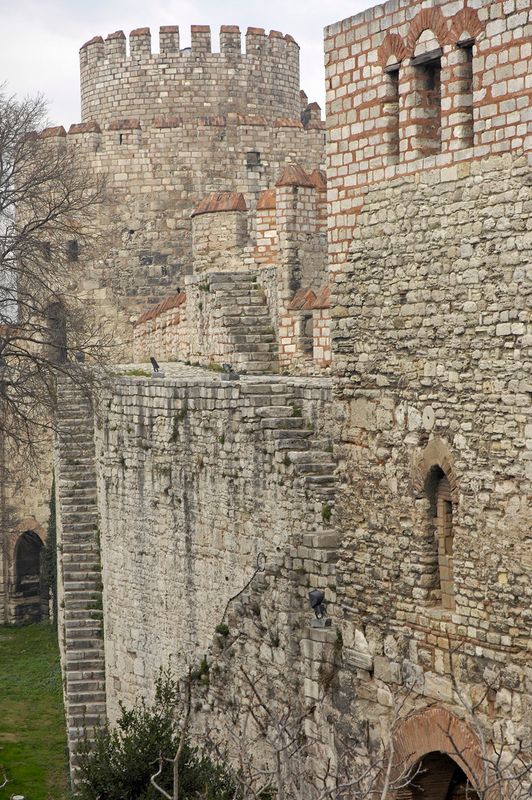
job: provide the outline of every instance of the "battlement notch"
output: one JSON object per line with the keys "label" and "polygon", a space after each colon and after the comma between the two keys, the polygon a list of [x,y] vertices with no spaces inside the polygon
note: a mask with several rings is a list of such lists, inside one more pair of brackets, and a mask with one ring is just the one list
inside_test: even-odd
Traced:
{"label": "battlement notch", "polygon": [[[161,26],[159,33],[159,52],[153,52],[150,28],[137,28],[129,33],[129,55],[124,32],[119,30],[109,34],[105,40],[98,35],[82,46],[80,54],[82,121],[98,118],[104,127],[114,118],[139,117],[143,123],[150,122],[156,116],[171,114],[189,118],[203,116],[207,107],[211,116],[223,116],[231,112],[265,115],[270,120],[275,118],[300,119],[299,78],[299,48],[292,36],[273,30],[267,34],[263,28],[247,28],[244,53],[239,26],[223,25],[220,30],[220,53],[212,53],[211,28],[207,25],[191,25],[191,46],[181,50],[179,26]],[[199,62],[203,71],[196,70]],[[172,69],[161,69],[161,64]],[[142,73],[137,72],[142,63]]]}

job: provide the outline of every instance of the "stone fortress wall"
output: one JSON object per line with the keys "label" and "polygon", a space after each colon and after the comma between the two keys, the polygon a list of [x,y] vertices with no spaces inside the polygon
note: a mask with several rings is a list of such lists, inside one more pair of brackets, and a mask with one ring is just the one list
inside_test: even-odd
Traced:
{"label": "stone fortress wall", "polygon": [[330,366],[330,318],[326,260],[325,175],[317,169],[308,175],[299,164],[286,166],[275,187],[259,194],[254,218],[249,214],[243,193],[220,192],[209,195],[194,209],[192,224],[194,274],[185,278],[183,290],[141,315],[134,328],[134,356],[136,361],[147,361],[150,354],[155,354],[159,360],[176,360],[214,366],[230,361],[236,369],[250,373],[284,371],[307,374],[322,371]]}
{"label": "stone fortress wall", "polygon": [[[179,50],[177,28],[161,31],[161,54],[149,54],[149,31],[133,32],[129,56],[125,52],[125,36],[112,34],[104,44],[97,39],[83,46],[80,52],[82,120],[66,130],[61,126],[46,129],[39,134],[47,146],[76,148],[82,164],[105,182],[105,194],[96,227],[101,235],[101,250],[88,256],[81,246],[75,256],[83,277],[77,292],[90,304],[102,329],[114,335],[110,361],[132,358],[134,321],[151,306],[178,292],[193,267],[191,211],[211,192],[228,191],[242,193],[249,211],[247,225],[252,238],[256,204],[261,191],[276,182],[288,162],[302,163],[310,173],[324,165],[324,130],[318,105],[309,102],[299,87],[299,48],[292,38],[273,31],[268,37],[258,29],[249,29],[246,54],[236,53],[237,29],[225,27],[220,34],[222,54],[208,53],[206,29],[193,29],[193,51]],[[42,540],[45,536],[52,476],[47,459],[38,476],[30,476],[25,485],[5,488],[2,561],[0,591],[2,618],[13,622],[12,596],[16,582],[16,546],[25,520]],[[265,344],[267,359],[278,364],[277,345],[267,310],[260,348]],[[201,328],[204,341],[213,337],[212,321],[208,318]],[[321,244],[322,271],[326,270],[324,240]],[[237,301],[237,317],[242,315]]]}
{"label": "stone fortress wall", "polygon": [[[233,26],[224,26],[220,32],[221,53],[211,53],[209,28],[193,25],[191,48],[180,49],[178,28],[162,28],[160,36],[161,53],[151,54],[149,29],[139,29],[130,34],[129,56],[123,32],[112,34],[104,41],[97,36],[80,49],[82,122],[71,126],[65,140],[78,148],[96,175],[106,176],[107,199],[102,208],[102,228],[108,240],[101,259],[87,264],[84,292],[98,303],[97,313],[122,324],[122,335],[130,346],[131,323],[148,306],[175,292],[192,269],[191,213],[204,196],[215,191],[243,192],[248,207],[253,210],[260,192],[274,183],[287,161],[296,161],[311,171],[324,164],[324,134],[318,105],[309,102],[299,88],[299,47],[292,37],[273,31],[267,36],[261,29],[248,29],[245,54],[240,52],[240,33]],[[65,137],[63,127],[46,132],[49,136]]]}
{"label": "stone fortress wall", "polygon": [[[336,507],[344,522],[337,566],[337,582],[343,610],[342,630],[357,629],[349,659],[360,667],[349,713],[367,720],[375,731],[392,715],[391,700],[415,687],[407,705],[417,711],[416,724],[397,737],[398,746],[418,758],[432,749],[454,756],[469,734],[450,734],[458,718],[500,745],[502,729],[528,753],[531,747],[530,618],[530,418],[529,384],[531,332],[526,297],[532,247],[530,235],[530,86],[532,17],[529,3],[436,3],[389,2],[327,28],[325,41],[327,78],[329,225],[335,405],[339,423],[334,443],[344,476]],[[475,719],[464,707],[463,697],[479,700]],[[489,674],[497,676],[492,695],[482,697]],[[466,766],[474,776],[480,768],[473,758]]]}
{"label": "stone fortress wall", "polygon": [[[268,677],[272,707],[303,709],[309,775],[342,763],[342,744],[353,736],[370,763],[380,740],[392,736],[400,765],[414,765],[426,756],[426,770],[417,780],[437,798],[465,797],[465,776],[481,791],[486,781],[483,743],[529,754],[532,749],[530,510],[526,506],[530,482],[530,317],[524,301],[531,254],[529,100],[532,10],[524,1],[414,4],[394,0],[327,28],[329,258],[333,372],[332,378],[249,376],[234,382],[189,366],[165,364],[166,378],[117,376],[93,422],[67,385],[61,391],[65,429],[82,421],[95,452],[81,474],[64,436],[59,438],[59,492],[63,542],[76,553],[77,526],[86,526],[86,569],[63,562],[65,671],[71,748],[85,712],[115,714],[119,699],[152,694],[157,667],[173,653],[174,665],[201,660],[220,611],[252,574],[254,555],[264,547],[267,569],[228,610],[229,642],[212,635],[210,686],[206,688],[197,722],[224,732],[231,721],[214,701],[246,695],[241,669]],[[218,283],[228,289],[242,264],[244,190],[223,213],[206,204],[197,218],[199,275],[152,319],[199,301],[200,285]],[[276,260],[277,188],[273,210],[270,180],[258,205],[256,257]],[[311,627],[306,594],[317,587],[325,591],[331,627]],[[218,271],[205,258],[203,243],[212,235],[228,242]],[[104,642],[86,597],[97,597],[103,587]],[[303,212],[315,188],[292,185]],[[304,285],[288,301],[299,307],[313,302]],[[238,285],[238,292],[261,305],[253,287]],[[102,525],[101,572],[99,565],[97,525]],[[264,293],[274,293],[273,283],[264,280]],[[404,800],[420,796],[404,788]]]}

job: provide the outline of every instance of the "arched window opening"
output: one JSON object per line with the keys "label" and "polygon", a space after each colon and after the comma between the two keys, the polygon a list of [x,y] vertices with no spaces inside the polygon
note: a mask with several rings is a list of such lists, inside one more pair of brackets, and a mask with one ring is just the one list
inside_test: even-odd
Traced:
{"label": "arched window opening", "polygon": [[454,760],[444,753],[438,752],[431,752],[422,757],[413,770],[412,783],[398,794],[398,799],[405,800],[480,800],[477,792],[462,769]]}
{"label": "arched window opening", "polygon": [[455,605],[454,596],[453,563],[453,508],[450,483],[444,471],[438,466],[433,466],[428,474],[425,485],[425,490],[430,506],[430,513],[434,526],[435,541],[437,553],[437,574],[434,586],[433,597],[444,608],[453,609]]}
{"label": "arched window opening", "polygon": [[33,531],[26,531],[20,535],[17,542],[15,556],[15,592],[19,601],[16,606],[16,622],[36,622],[42,620],[41,579],[41,563],[43,544],[39,536]]}
{"label": "arched window opening", "polygon": [[417,149],[421,157],[432,155],[441,151],[441,61],[442,51],[436,36],[431,30],[424,30],[417,40],[411,64],[415,68],[414,77],[414,88],[417,100],[415,111],[415,119],[417,130]]}

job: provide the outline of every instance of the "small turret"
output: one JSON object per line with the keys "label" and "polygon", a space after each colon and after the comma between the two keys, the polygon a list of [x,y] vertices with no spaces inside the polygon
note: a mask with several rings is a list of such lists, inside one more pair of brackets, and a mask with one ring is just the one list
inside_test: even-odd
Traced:
{"label": "small turret", "polygon": [[197,273],[212,270],[222,271],[226,270],[237,271],[244,269],[242,254],[248,238],[247,208],[243,194],[234,192],[218,192],[207,195],[192,212],[192,223],[194,268]]}

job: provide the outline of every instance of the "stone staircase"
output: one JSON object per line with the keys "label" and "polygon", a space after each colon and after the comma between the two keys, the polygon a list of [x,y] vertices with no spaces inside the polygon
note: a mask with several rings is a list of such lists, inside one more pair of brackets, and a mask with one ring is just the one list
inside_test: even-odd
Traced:
{"label": "stone staircase", "polygon": [[260,421],[259,435],[261,447],[271,454],[279,486],[290,484],[301,496],[301,517],[286,544],[286,551],[273,556],[274,567],[282,572],[293,586],[295,607],[307,610],[309,587],[325,589],[327,607],[331,616],[338,614],[336,587],[336,566],[338,555],[339,540],[336,522],[336,500],[341,480],[330,437],[314,429],[305,411],[304,392],[297,385],[282,381],[270,381],[262,383],[241,382],[241,391],[249,405],[254,406],[253,413]]}
{"label": "stone staircase", "polygon": [[302,404],[294,386],[282,383],[276,384],[262,384],[248,384],[242,387],[242,392],[248,395],[248,402],[256,405],[255,412],[260,419],[266,447],[273,455],[276,462],[284,467],[310,497],[328,505],[332,515],[337,487],[337,478],[335,472],[337,465],[332,452],[332,441],[329,437],[317,435],[308,419],[303,416]]}
{"label": "stone staircase", "polygon": [[60,454],[57,482],[60,520],[61,519],[59,573],[62,595],[60,640],[62,645],[68,741],[72,768],[76,767],[75,753],[83,728],[89,729],[104,719],[106,705],[101,572],[96,499],[96,476],[93,417],[89,402],[80,389],[66,377],[58,381],[59,409],[57,446]]}
{"label": "stone staircase", "polygon": [[215,306],[222,325],[228,336],[232,363],[237,371],[250,374],[274,373],[278,371],[278,346],[270,315],[265,293],[258,283],[256,273],[218,273],[209,276],[210,290],[215,293]]}

